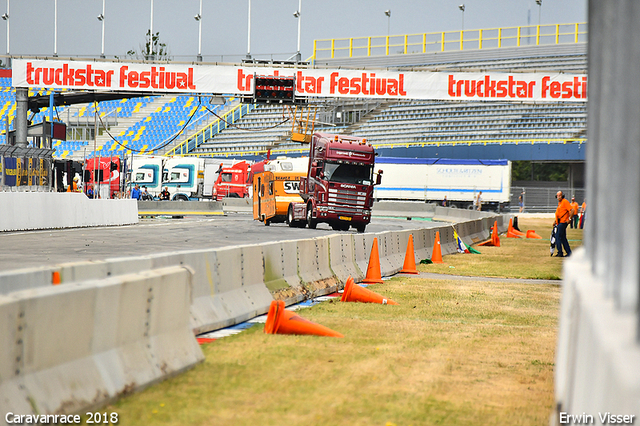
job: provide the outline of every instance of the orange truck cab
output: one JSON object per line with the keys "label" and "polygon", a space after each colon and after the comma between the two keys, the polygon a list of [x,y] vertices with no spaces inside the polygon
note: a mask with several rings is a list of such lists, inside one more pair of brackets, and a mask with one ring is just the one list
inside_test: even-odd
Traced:
{"label": "orange truck cab", "polygon": [[279,157],[275,160],[265,162],[263,172],[256,173],[253,178],[253,214],[254,219],[262,221],[267,225],[273,222],[286,222],[288,209],[291,202],[303,202],[299,190],[300,178],[306,176],[308,165],[308,157],[294,158]]}

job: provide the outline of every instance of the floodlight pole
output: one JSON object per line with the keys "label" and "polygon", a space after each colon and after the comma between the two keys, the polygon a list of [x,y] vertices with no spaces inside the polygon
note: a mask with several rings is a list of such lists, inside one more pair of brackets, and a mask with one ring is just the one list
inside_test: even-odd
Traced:
{"label": "floodlight pole", "polygon": [[247,52],[246,59],[251,59],[251,7],[251,0],[248,0],[248,26],[247,47]]}
{"label": "floodlight pole", "polygon": [[150,42],[149,49],[149,56],[153,61],[155,56],[154,54],[153,35],[153,16],[154,0],[151,0],[150,5],[150,37],[149,44]]}
{"label": "floodlight pole", "polygon": [[540,26],[541,22],[541,12],[542,0],[536,0],[536,2],[539,7],[539,15],[538,26]]}
{"label": "floodlight pole", "polygon": [[101,53],[101,58],[105,58],[105,4],[106,0],[103,0],[102,5],[102,11],[101,16],[100,14],[98,18],[101,22],[102,26],[102,32]]}
{"label": "floodlight pole", "polygon": [[58,0],[54,0],[54,52],[53,56],[56,57],[58,56],[57,51],[57,21],[58,9],[57,4],[58,6]]}
{"label": "floodlight pole", "polygon": [[297,44],[297,49],[296,62],[301,62],[301,50],[300,52],[301,46],[301,6],[302,0],[299,0],[299,6],[297,12],[298,25]]}
{"label": "floodlight pole", "polygon": [[[6,51],[8,57],[10,54],[10,19],[9,21],[10,15],[10,0],[7,0],[7,6],[6,13],[1,17],[7,22],[6,35],[6,42],[7,44]],[[10,64],[7,65],[10,67]]]}
{"label": "floodlight pole", "polygon": [[200,0],[200,4],[199,13],[193,18],[198,22],[199,28],[199,32],[198,51],[197,60],[198,62],[202,62],[201,46],[202,38],[202,0]]}
{"label": "floodlight pole", "polygon": [[388,18],[388,27],[387,36],[391,35],[390,34],[390,26],[391,10],[389,9],[384,11],[385,14]]}

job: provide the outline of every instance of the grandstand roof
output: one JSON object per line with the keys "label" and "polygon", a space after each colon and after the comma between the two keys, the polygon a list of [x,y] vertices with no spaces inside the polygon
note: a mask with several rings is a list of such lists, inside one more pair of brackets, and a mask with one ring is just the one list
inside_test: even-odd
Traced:
{"label": "grandstand roof", "polygon": [[[149,96],[149,93],[135,92],[99,92],[57,92],[53,94],[54,100],[56,106],[68,105],[86,103],[97,101],[98,102],[112,100]],[[28,104],[28,109],[35,113],[39,112],[40,109],[50,106],[50,95],[38,95],[29,97]]]}

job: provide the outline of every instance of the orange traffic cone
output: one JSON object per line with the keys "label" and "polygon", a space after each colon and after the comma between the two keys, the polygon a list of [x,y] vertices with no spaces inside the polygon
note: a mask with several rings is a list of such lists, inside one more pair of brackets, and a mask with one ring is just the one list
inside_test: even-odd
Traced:
{"label": "orange traffic cone", "polygon": [[406,251],[403,268],[399,273],[415,274],[419,274],[416,268],[414,248],[413,238],[412,234],[410,234]]}
{"label": "orange traffic cone", "polygon": [[61,282],[60,272],[58,271],[53,271],[52,274],[52,285],[59,285]]}
{"label": "orange traffic cone", "polygon": [[508,230],[506,236],[508,238],[519,238],[521,237],[515,234],[515,233],[510,230]]}
{"label": "orange traffic cone", "polygon": [[341,298],[341,302],[353,302],[374,303],[394,305],[398,305],[398,303],[390,299],[385,298],[379,294],[360,286],[356,284],[351,276],[349,276],[346,282],[343,294]]}
{"label": "orange traffic cone", "polygon": [[500,241],[498,228],[497,223],[497,221],[494,221],[493,231],[492,236],[493,245],[497,247],[500,247]]}
{"label": "orange traffic cone", "polygon": [[494,225],[492,229],[491,239],[479,244],[479,246],[493,246],[500,247],[500,242],[497,225],[497,221],[494,221]]}
{"label": "orange traffic cone", "polygon": [[284,301],[277,301],[275,300],[271,302],[265,325],[264,332],[268,334],[284,334],[307,335],[313,335],[333,337],[344,337],[342,334],[323,326],[304,319],[292,311],[286,310]]}
{"label": "orange traffic cone", "polygon": [[[517,234],[518,231],[515,230],[511,224],[511,219],[509,219],[509,227],[507,230],[507,238],[520,238],[520,235]],[[523,233],[522,235],[524,235]]]}
{"label": "orange traffic cone", "polygon": [[[507,235],[507,237],[514,238],[514,235],[516,238],[519,237],[525,236],[525,233],[522,232],[517,230],[513,227],[513,221],[511,218],[509,221],[509,225]],[[509,235],[511,234],[512,236]]]}
{"label": "orange traffic cone", "polygon": [[537,234],[534,230],[528,230],[526,234],[527,239],[528,238],[537,239],[542,239],[542,237]]}
{"label": "orange traffic cone", "polygon": [[373,244],[368,265],[366,277],[362,282],[370,284],[379,283],[383,283],[381,276],[381,270],[380,266],[378,246],[378,242],[377,238],[374,238]]}
{"label": "orange traffic cone", "polygon": [[441,246],[440,242],[439,231],[436,231],[435,241],[434,242],[434,246],[431,259],[432,263],[443,263],[441,251]]}

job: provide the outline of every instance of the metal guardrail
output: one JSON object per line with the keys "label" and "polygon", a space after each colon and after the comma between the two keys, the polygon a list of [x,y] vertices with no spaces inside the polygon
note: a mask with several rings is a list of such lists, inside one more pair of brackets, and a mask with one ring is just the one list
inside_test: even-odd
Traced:
{"label": "metal guardrail", "polygon": [[577,203],[581,206],[586,197],[586,189],[571,187],[565,182],[557,182],[557,186],[551,187],[524,187],[512,186],[510,199],[511,213],[517,213],[519,209],[519,196],[523,194],[524,204],[524,213],[554,213],[558,205],[556,197],[556,193],[560,190],[564,192],[567,199],[571,202],[571,197],[575,197]]}
{"label": "metal guardrail", "polygon": [[363,37],[314,40],[312,60],[377,56],[385,56],[401,54],[446,52],[447,51],[480,50],[490,48],[495,48],[579,43],[587,41],[587,23],[570,23],[564,24],[539,25],[437,32],[414,34]]}

